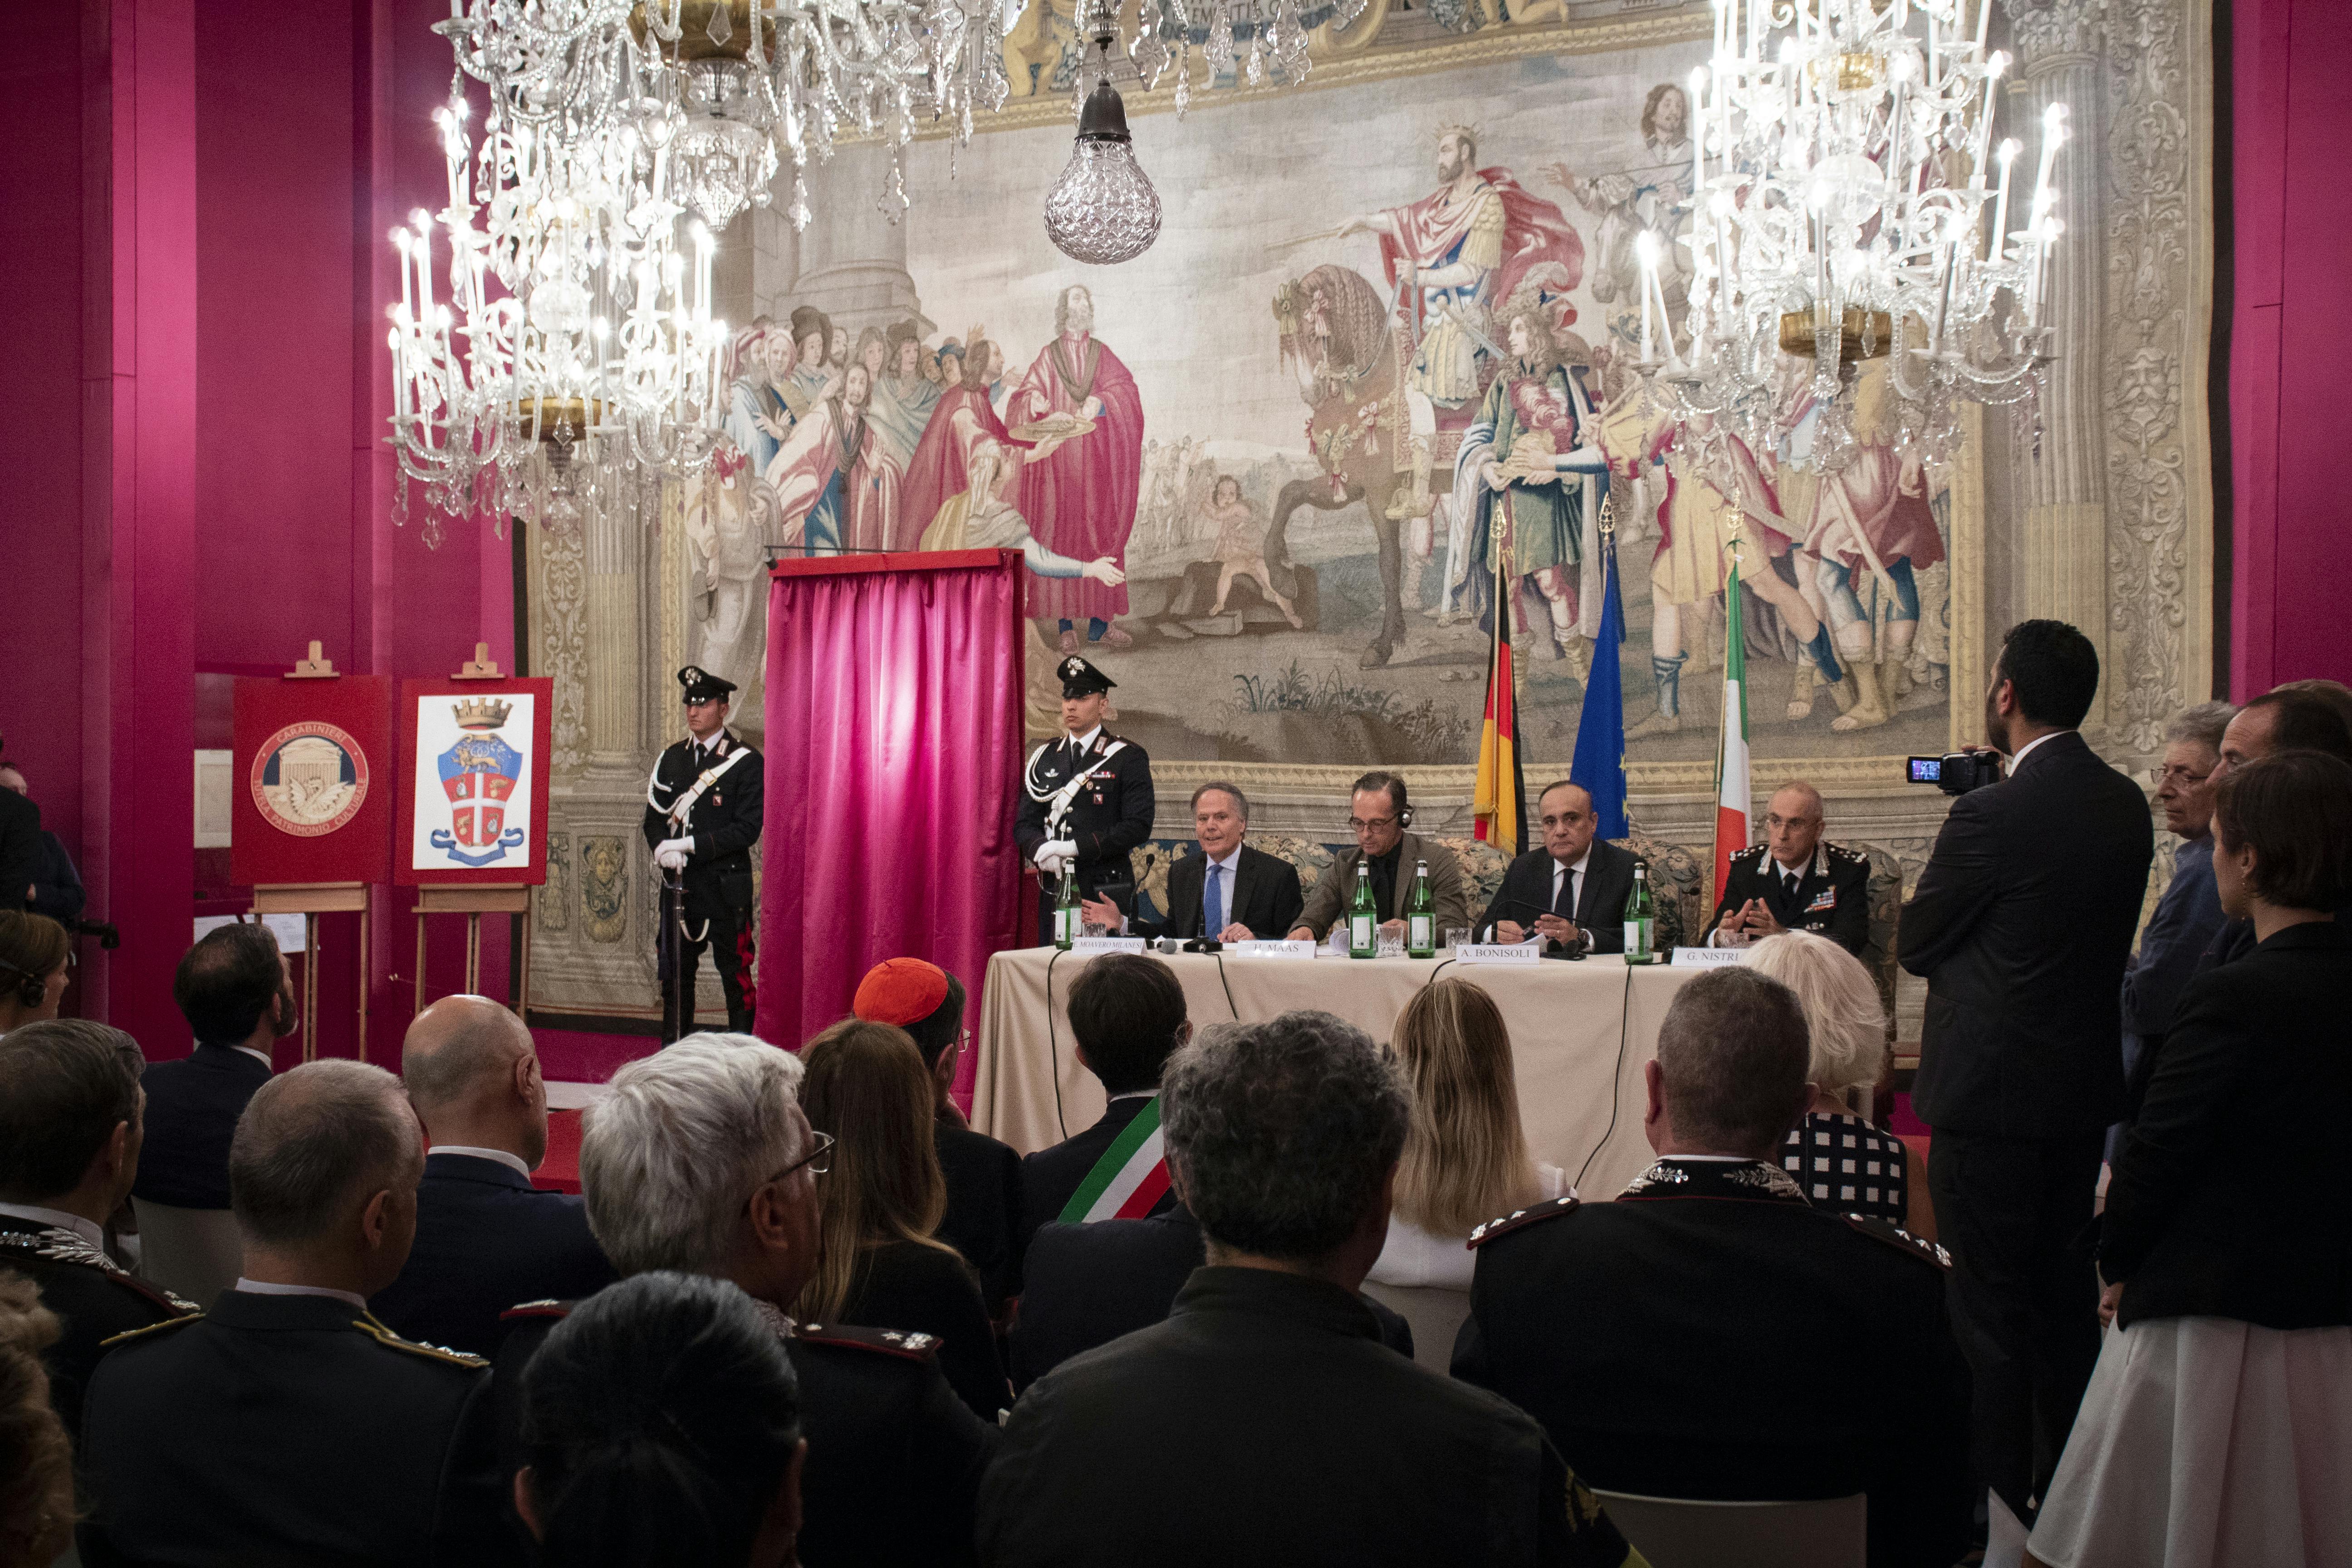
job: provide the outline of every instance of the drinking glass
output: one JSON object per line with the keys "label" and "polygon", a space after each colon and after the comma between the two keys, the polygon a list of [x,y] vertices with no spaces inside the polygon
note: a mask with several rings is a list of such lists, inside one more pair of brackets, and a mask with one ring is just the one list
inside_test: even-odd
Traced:
{"label": "drinking glass", "polygon": [[1111,934],[1110,929],[1107,924],[1094,921],[1084,921],[1081,928],[1081,935],[1089,938],[1102,938]]}
{"label": "drinking glass", "polygon": [[1378,932],[1377,940],[1377,956],[1382,959],[1401,958],[1405,955],[1405,934],[1401,931],[1392,932],[1384,930]]}
{"label": "drinking glass", "polygon": [[1471,927],[1446,927],[1443,933],[1443,945],[1449,950],[1468,944],[1471,941],[1473,933]]}

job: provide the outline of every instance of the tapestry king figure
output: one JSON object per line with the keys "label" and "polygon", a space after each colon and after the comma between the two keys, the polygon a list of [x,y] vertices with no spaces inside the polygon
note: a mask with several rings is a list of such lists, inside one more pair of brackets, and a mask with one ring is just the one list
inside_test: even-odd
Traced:
{"label": "tapestry king figure", "polygon": [[659,869],[682,883],[679,941],[663,975],[666,1000],[664,1042],[692,1031],[696,978],[702,950],[710,945],[724,994],[730,1030],[749,1033],[753,1026],[754,887],[750,849],[761,835],[763,818],[763,763],[759,752],[737,740],[724,726],[735,684],[690,664],[677,671],[688,734],[662,752],[649,781],[643,832]]}
{"label": "tapestry king figure", "polygon": [[1054,902],[1061,876],[1076,871],[1080,900],[1108,899],[1131,915],[1136,881],[1129,853],[1150,835],[1155,804],[1149,756],[1139,746],[1111,734],[1104,727],[1113,682],[1083,658],[1070,655],[1057,664],[1065,735],[1039,745],[1026,765],[1015,833],[1019,849],[1041,872],[1040,944],[1050,942]]}

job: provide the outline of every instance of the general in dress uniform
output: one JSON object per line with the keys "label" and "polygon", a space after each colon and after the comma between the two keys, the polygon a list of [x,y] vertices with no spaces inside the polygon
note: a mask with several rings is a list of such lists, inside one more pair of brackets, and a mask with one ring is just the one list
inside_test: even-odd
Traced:
{"label": "general in dress uniform", "polygon": [[1136,879],[1129,853],[1150,836],[1155,805],[1149,757],[1142,748],[1103,729],[1113,682],[1082,657],[1070,656],[1056,667],[1063,687],[1064,736],[1039,745],[1026,765],[1015,837],[1020,851],[1041,871],[1040,943],[1050,942],[1053,907],[1061,872],[1075,868],[1081,898],[1107,898],[1131,912]]}
{"label": "general in dress uniform", "polygon": [[106,1341],[119,1334],[195,1313],[195,1306],[123,1270],[102,1249],[102,1228],[83,1217],[58,1211],[31,1213],[26,1205],[9,1205],[0,1212],[0,1268],[26,1275],[39,1291],[44,1305],[58,1317],[61,1334],[45,1356],[52,1403],[69,1436],[79,1439],[85,1390]]}
{"label": "general in dress uniform", "polygon": [[1784,866],[1772,858],[1768,846],[1758,845],[1733,854],[1721,899],[1709,923],[1710,940],[1727,916],[1759,900],[1781,929],[1804,931],[1825,936],[1858,957],[1869,937],[1868,883],[1871,865],[1864,854],[1821,840],[1807,861],[1797,867]]}
{"label": "general in dress uniform", "polygon": [[704,947],[711,947],[726,1001],[730,1030],[750,1032],[754,1013],[746,984],[753,973],[755,895],[750,850],[762,830],[764,773],[761,755],[726,731],[725,721],[734,683],[689,664],[677,672],[689,734],[663,751],[649,780],[643,833],[662,871],[682,871],[684,929],[678,949],[680,1004],[664,1038],[692,1030],[696,975]]}
{"label": "general in dress uniform", "polygon": [[225,1290],[209,1311],[114,1337],[89,1385],[79,1458],[91,1510],[79,1534],[85,1563],[378,1565],[492,1564],[516,1560],[501,1523],[486,1361],[401,1339],[341,1292],[257,1293],[248,1288]]}

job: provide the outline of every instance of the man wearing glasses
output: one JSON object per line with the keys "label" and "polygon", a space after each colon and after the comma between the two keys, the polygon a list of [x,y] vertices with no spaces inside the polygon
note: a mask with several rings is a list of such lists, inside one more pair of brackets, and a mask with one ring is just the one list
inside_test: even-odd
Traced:
{"label": "man wearing glasses", "polygon": [[1355,846],[1340,849],[1307,895],[1302,913],[1287,936],[1320,941],[1347,909],[1354,894],[1359,864],[1368,865],[1382,933],[1402,934],[1417,865],[1428,865],[1437,932],[1471,926],[1469,883],[1458,861],[1444,846],[1409,831],[1412,814],[1404,780],[1392,773],[1371,772],[1356,780],[1352,789],[1349,826]]}
{"label": "man wearing glasses", "polygon": [[1825,816],[1821,795],[1810,783],[1791,781],[1771,795],[1765,818],[1766,841],[1732,856],[1721,897],[1710,927],[1709,946],[1741,946],[1792,929],[1826,936],[1858,957],[1868,940],[1868,858],[1822,839]]}

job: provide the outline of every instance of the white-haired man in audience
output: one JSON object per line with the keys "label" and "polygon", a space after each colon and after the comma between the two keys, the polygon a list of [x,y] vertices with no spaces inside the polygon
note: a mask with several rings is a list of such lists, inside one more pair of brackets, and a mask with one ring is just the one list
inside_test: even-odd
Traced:
{"label": "white-haired man in audience", "polygon": [[[827,1167],[831,1139],[812,1131],[797,1101],[800,1060],[747,1035],[700,1034],[625,1067],[613,1078],[610,1096],[588,1112],[580,1157],[589,1223],[609,1258],[625,1277],[659,1269],[728,1279],[749,1293],[783,1338],[800,1380],[809,1454],[798,1554],[805,1566],[970,1563],[973,1497],[997,1436],[959,1401],[940,1372],[930,1336],[887,1329],[795,1323],[786,1313],[817,1263],[818,1177]],[[519,1391],[524,1368],[569,1305],[552,1301],[517,1308],[497,1359],[502,1449],[519,1455]]]}

